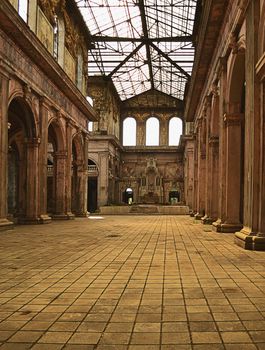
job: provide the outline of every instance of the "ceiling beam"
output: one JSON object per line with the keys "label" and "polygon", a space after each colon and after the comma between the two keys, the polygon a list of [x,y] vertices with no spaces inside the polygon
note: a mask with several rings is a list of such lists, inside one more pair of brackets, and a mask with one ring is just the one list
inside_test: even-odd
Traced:
{"label": "ceiling beam", "polygon": [[170,37],[150,38],[142,38],[144,37],[135,38],[117,37],[103,36],[93,35],[95,36],[91,36],[91,41],[94,42],[141,42],[145,41],[146,43],[157,42],[192,42],[193,38],[190,34],[190,36],[176,36]]}
{"label": "ceiling beam", "polygon": [[146,19],[146,17],[144,5],[144,0],[139,0],[138,3],[138,4],[140,11],[142,25],[144,37],[144,42],[146,47],[147,59],[147,60],[149,71],[151,86],[151,87],[153,90],[155,86],[154,84],[154,80],[153,71],[151,55],[150,48],[148,41],[149,37],[148,33],[148,29]]}
{"label": "ceiling beam", "polygon": [[161,50],[155,45],[152,43],[149,44],[162,56],[167,60],[176,68],[182,73],[183,73],[189,80],[191,76],[181,67],[165,53]]}
{"label": "ceiling beam", "polygon": [[139,43],[141,44],[137,46],[123,61],[118,64],[112,72],[108,74],[109,79],[110,78],[131,58],[139,51],[142,46],[144,46],[144,43]]}

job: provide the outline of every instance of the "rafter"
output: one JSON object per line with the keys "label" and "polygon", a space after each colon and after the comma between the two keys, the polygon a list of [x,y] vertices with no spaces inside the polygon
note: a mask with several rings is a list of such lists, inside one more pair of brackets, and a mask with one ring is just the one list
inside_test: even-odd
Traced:
{"label": "rafter", "polygon": [[155,49],[153,50],[155,50],[168,61],[176,68],[182,73],[189,79],[190,79],[190,74],[189,74],[174,61],[166,54],[162,51],[155,45],[152,43],[149,44]]}
{"label": "rafter", "polygon": [[116,68],[107,76],[110,78],[127,62],[139,51],[144,44],[145,43],[142,43],[136,47],[123,61],[118,64]]}
{"label": "rafter", "polygon": [[191,35],[183,36],[164,37],[158,38],[144,38],[140,37],[136,38],[130,37],[131,38],[123,37],[115,37],[94,35],[91,36],[91,41],[94,42],[141,42],[145,41],[146,43],[157,42],[191,42],[193,38]]}
{"label": "rafter", "polygon": [[146,41],[149,39],[148,30],[146,19],[146,17],[144,5],[144,0],[137,0],[139,1],[138,4],[140,11],[141,18],[143,30],[144,38],[145,39],[144,41],[146,48],[147,57],[149,72],[150,76],[150,80],[152,89],[154,89],[154,82],[153,71],[151,55],[149,43]]}

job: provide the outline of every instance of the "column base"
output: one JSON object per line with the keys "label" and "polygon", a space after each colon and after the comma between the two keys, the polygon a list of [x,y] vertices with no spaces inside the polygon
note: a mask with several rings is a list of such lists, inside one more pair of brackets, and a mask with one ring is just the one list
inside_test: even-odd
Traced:
{"label": "column base", "polygon": [[241,224],[234,224],[222,223],[221,220],[217,220],[217,221],[212,223],[212,227],[213,231],[223,233],[234,233],[242,229],[243,225]]}
{"label": "column base", "polygon": [[249,229],[244,227],[241,231],[237,232],[235,232],[234,243],[246,250],[265,251],[265,236],[260,236],[254,233]]}
{"label": "column base", "polygon": [[1,218],[3,219],[0,219],[0,231],[10,230],[14,228],[14,223],[5,218]]}
{"label": "column base", "polygon": [[202,214],[198,213],[197,212],[194,216],[195,220],[201,220],[203,216]]}
{"label": "column base", "polygon": [[55,220],[72,220],[76,217],[75,216],[73,213],[69,212],[70,213],[62,214],[52,214],[52,219]]}
{"label": "column base", "polygon": [[85,212],[81,213],[75,213],[75,216],[78,217],[89,217],[90,212],[89,214],[89,212]]}
{"label": "column base", "polygon": [[210,217],[209,217],[206,215],[202,218],[201,219],[202,224],[207,225],[211,225],[215,220]]}
{"label": "column base", "polygon": [[26,225],[32,225],[41,224],[42,222],[40,217],[18,217],[17,223],[19,224]]}
{"label": "column base", "polygon": [[52,219],[51,217],[46,214],[42,214],[44,215],[40,215],[40,223],[44,224],[48,224],[51,223]]}

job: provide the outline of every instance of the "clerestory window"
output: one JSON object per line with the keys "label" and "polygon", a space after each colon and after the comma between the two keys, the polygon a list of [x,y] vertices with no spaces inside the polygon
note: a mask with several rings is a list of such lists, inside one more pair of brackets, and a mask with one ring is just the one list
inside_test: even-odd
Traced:
{"label": "clerestory window", "polygon": [[150,117],[146,122],[146,145],[149,146],[159,146],[159,120],[155,117]]}
{"label": "clerestory window", "polygon": [[136,121],[135,119],[131,117],[127,117],[123,122],[123,145],[126,146],[136,146]]}
{"label": "clerestory window", "polygon": [[174,117],[170,119],[169,124],[169,146],[178,146],[179,144],[180,136],[182,135],[183,123],[181,119],[176,117]]}

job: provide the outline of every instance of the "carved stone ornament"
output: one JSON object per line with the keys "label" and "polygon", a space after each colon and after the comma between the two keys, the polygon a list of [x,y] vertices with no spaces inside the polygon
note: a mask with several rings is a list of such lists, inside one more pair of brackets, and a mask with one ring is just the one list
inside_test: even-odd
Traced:
{"label": "carved stone ornament", "polygon": [[246,46],[245,37],[243,34],[239,39],[235,33],[232,33],[230,37],[229,47],[232,49],[232,53],[235,54],[245,51]]}
{"label": "carved stone ornament", "polygon": [[25,100],[30,104],[31,104],[33,98],[31,89],[29,85],[27,84],[26,83],[23,87],[23,92]]}
{"label": "carved stone ornament", "polygon": [[211,89],[212,94],[214,97],[218,97],[220,92],[219,89],[219,88],[218,84],[214,83],[212,86],[212,91]]}

